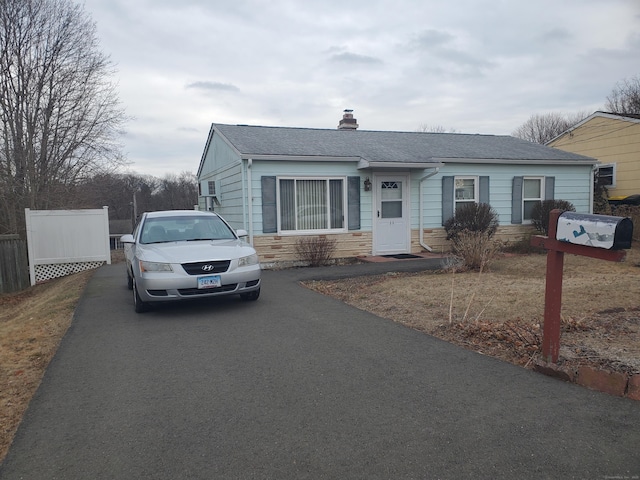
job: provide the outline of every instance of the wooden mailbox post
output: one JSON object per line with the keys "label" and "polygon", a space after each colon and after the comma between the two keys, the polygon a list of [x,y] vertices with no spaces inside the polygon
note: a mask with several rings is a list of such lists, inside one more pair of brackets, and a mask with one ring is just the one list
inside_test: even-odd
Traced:
{"label": "wooden mailbox post", "polygon": [[530,244],[547,250],[547,262],[542,353],[545,362],[557,363],[560,345],[561,307],[564,252],[579,255],[611,261],[621,262],[627,253],[620,249],[630,249],[633,230],[633,224],[629,218],[598,215],[577,214],[573,212],[563,212],[558,209],[550,211],[548,236],[533,236]]}

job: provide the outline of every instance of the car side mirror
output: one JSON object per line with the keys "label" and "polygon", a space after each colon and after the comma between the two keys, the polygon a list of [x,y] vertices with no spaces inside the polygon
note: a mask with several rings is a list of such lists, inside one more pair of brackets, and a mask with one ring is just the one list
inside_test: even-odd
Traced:
{"label": "car side mirror", "polygon": [[244,237],[248,236],[248,232],[244,229],[238,229],[236,232],[237,236],[240,237]]}
{"label": "car side mirror", "polygon": [[136,243],[132,234],[127,234],[120,237],[120,242],[122,243],[126,243],[131,244]]}

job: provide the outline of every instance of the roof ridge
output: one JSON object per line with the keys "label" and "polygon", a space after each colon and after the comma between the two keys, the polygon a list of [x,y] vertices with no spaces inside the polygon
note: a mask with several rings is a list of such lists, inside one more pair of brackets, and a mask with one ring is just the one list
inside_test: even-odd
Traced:
{"label": "roof ridge", "polygon": [[[350,130],[345,132],[357,133],[388,133],[443,136],[473,136],[496,137],[502,137],[517,138],[510,135],[504,134],[476,133],[454,132],[427,132],[415,131],[393,130],[375,130],[360,129],[356,130]],[[215,126],[228,127],[239,127],[267,129],[307,130],[312,131],[338,132],[341,134],[346,131],[335,128],[305,127],[284,126],[266,125],[238,124],[218,123],[211,123]]]}

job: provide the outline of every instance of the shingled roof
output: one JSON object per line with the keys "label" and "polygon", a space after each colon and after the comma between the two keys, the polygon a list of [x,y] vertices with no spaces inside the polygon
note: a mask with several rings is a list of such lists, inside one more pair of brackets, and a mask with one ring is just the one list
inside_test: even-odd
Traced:
{"label": "shingled roof", "polygon": [[384,165],[389,166],[400,164],[424,168],[450,162],[467,163],[512,163],[595,164],[598,160],[507,136],[465,134],[381,131],[368,131],[364,130],[350,131],[323,129],[214,124],[211,131],[222,135],[240,154],[242,158],[262,159],[281,158],[321,159],[326,158],[360,161],[359,168]]}

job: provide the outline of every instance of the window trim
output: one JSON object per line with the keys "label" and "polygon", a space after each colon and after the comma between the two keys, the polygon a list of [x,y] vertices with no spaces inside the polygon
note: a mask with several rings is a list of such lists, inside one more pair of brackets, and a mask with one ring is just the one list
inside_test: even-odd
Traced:
{"label": "window trim", "polygon": [[610,168],[612,169],[611,180],[612,183],[609,185],[604,185],[605,188],[612,188],[610,189],[616,188],[617,184],[616,180],[617,172],[617,164],[615,163],[608,163],[604,164],[601,164],[596,166],[597,170],[596,175],[598,175],[600,171],[600,169],[605,168]]}
{"label": "window trim", "polygon": [[[283,176],[276,176],[276,205],[277,233],[284,236],[291,235],[313,234],[317,235],[330,233],[332,234],[348,232],[348,176],[305,176],[285,175]],[[281,190],[280,188],[281,180],[288,180],[299,181],[310,180],[325,181],[327,188],[327,202],[330,202],[329,187],[330,180],[338,180],[342,181],[342,194],[343,216],[342,228],[311,229],[299,230],[283,230],[281,227]],[[327,203],[328,211],[330,211],[330,205]]]}
{"label": "window trim", "polygon": [[463,176],[454,176],[453,185],[453,210],[455,215],[458,204],[464,204],[472,202],[470,199],[458,200],[456,197],[456,181],[461,180],[474,180],[474,196],[472,201],[477,204],[479,203],[479,176],[465,175]]}
{"label": "window trim", "polygon": [[[522,176],[522,198],[521,202],[522,220],[522,224],[526,224],[529,225],[533,223],[532,219],[525,219],[525,202],[537,201],[541,202],[545,200],[546,196],[545,183],[545,176]],[[525,197],[525,182],[528,180],[540,180],[540,197],[536,198],[531,198]]]}

